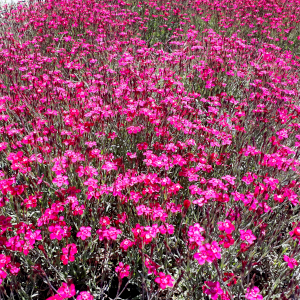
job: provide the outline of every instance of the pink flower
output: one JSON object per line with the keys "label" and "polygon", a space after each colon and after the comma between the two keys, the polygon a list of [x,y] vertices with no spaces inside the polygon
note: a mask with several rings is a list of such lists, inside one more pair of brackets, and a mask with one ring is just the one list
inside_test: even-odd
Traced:
{"label": "pink flower", "polygon": [[75,256],[73,256],[77,253],[77,249],[76,244],[72,243],[73,244],[69,244],[64,248],[62,248],[62,251],[63,255],[61,255],[61,260],[65,266],[66,265],[67,265],[70,260],[71,262],[75,260]]}
{"label": "pink flower", "polygon": [[220,246],[222,243],[224,247],[224,248],[228,248],[232,245],[234,244],[235,240],[233,239],[231,234],[227,234],[225,235],[219,235],[219,237],[223,240],[219,241]]}
{"label": "pink flower", "polygon": [[0,254],[0,268],[6,267],[4,266],[9,263],[11,260],[10,256],[7,256],[3,254]]}
{"label": "pink flower", "polygon": [[107,240],[116,240],[118,235],[122,233],[122,231],[114,227],[110,227],[109,229],[103,228],[96,231],[99,236],[99,240],[103,241],[106,237]]}
{"label": "pink flower", "polygon": [[60,240],[62,240],[62,238],[66,237],[71,235],[70,231],[71,229],[71,227],[66,227],[68,226],[60,227],[62,226],[55,224],[57,225],[51,226],[49,226],[49,232],[51,232],[50,237],[51,240],[55,239]]}
{"label": "pink flower", "polygon": [[220,231],[225,231],[226,233],[227,234],[231,234],[235,229],[234,225],[228,220],[227,219],[223,222],[218,222],[218,227]]}
{"label": "pink flower", "polygon": [[123,240],[120,244],[120,248],[124,251],[127,251],[130,246],[131,248],[134,244],[134,242],[128,239]]}
{"label": "pink flower", "polygon": [[174,281],[176,281],[169,275],[167,275],[162,272],[159,272],[159,278],[158,276],[155,280],[155,282],[159,284],[161,289],[166,289],[166,287],[172,287],[174,285]]}
{"label": "pink flower", "polygon": [[285,260],[288,264],[288,267],[292,269],[296,266],[298,266],[298,264],[297,260],[296,260],[293,258],[291,258],[286,255],[282,256],[284,257],[284,262]]}
{"label": "pink flower", "polygon": [[117,165],[113,162],[110,162],[106,161],[104,165],[103,164],[102,169],[108,171],[106,172],[110,172],[112,170],[116,170],[118,169]]}
{"label": "pink flower", "polygon": [[119,266],[115,268],[115,270],[118,274],[121,279],[125,277],[128,277],[129,275],[130,266],[128,265],[124,265],[124,263],[123,262],[119,262]]}
{"label": "pink flower", "polygon": [[148,258],[147,256],[145,259],[145,265],[148,270],[148,275],[149,275],[153,274],[157,276],[158,274],[157,270],[160,266],[153,261]]}
{"label": "pink flower", "polygon": [[199,248],[199,252],[195,253],[194,256],[194,257],[198,262],[201,265],[205,264],[206,260],[209,263],[213,262],[214,259],[213,258],[210,251],[206,251],[208,250],[203,246],[200,246]]}
{"label": "pink flower", "polygon": [[92,300],[94,299],[92,295],[88,292],[86,291],[82,291],[84,292],[80,292],[80,293],[77,297],[76,299],[79,300]]}
{"label": "pink flower", "polygon": [[76,236],[81,238],[83,240],[87,240],[85,239],[91,236],[91,229],[93,228],[89,227],[86,227],[82,226]]}
{"label": "pink flower", "polygon": [[59,175],[55,178],[54,178],[52,182],[56,184],[59,188],[60,187],[63,185],[69,185],[68,178],[68,176],[65,176]]}
{"label": "pink flower", "polygon": [[253,244],[254,240],[256,240],[256,238],[253,234],[251,230],[250,229],[246,231],[242,230],[240,230],[241,238],[242,240],[246,240],[249,244]]}
{"label": "pink flower", "polygon": [[220,283],[218,282],[204,281],[205,285],[203,286],[202,287],[204,293],[208,295],[211,295],[211,298],[214,300],[218,299],[219,295],[221,295],[223,294],[223,290],[220,287]]}
{"label": "pink flower", "polygon": [[103,226],[107,226],[110,225],[110,221],[109,217],[105,216],[103,217],[101,217],[99,221],[99,224]]}
{"label": "pink flower", "polygon": [[59,296],[61,296],[63,298],[69,298],[73,297],[76,293],[75,289],[75,285],[73,284],[62,283],[62,285],[57,291]]}
{"label": "pink flower", "polygon": [[255,286],[250,290],[249,286],[247,289],[247,294],[245,296],[246,299],[251,300],[263,300],[263,296],[259,294],[260,291],[258,287]]}
{"label": "pink flower", "polygon": [[171,224],[166,223],[160,226],[159,227],[160,233],[163,234],[167,234],[165,233],[172,234],[173,234],[175,229],[173,225]]}
{"label": "pink flower", "polygon": [[205,231],[204,228],[201,227],[199,223],[195,223],[194,225],[189,227],[188,235],[189,237],[189,241],[191,244],[195,243],[199,246],[201,246],[203,241],[205,240],[201,233]]}
{"label": "pink flower", "polygon": [[141,131],[143,127],[139,126],[131,126],[127,128],[128,133],[131,134],[136,134]]}
{"label": "pink flower", "polygon": [[210,254],[213,259],[221,259],[221,248],[219,247],[217,242],[215,241],[214,240],[211,244],[207,243],[208,244],[205,244],[206,249],[209,251],[211,251],[211,254]]}

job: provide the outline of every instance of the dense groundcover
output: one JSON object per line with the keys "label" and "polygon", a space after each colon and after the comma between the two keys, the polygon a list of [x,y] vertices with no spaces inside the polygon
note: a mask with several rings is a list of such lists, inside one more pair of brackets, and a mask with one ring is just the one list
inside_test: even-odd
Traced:
{"label": "dense groundcover", "polygon": [[48,0],[8,7],[0,25],[0,299],[79,300],[104,299],[252,300],[295,299],[299,296],[300,230],[299,178],[300,174],[300,82],[300,1],[233,0],[141,1]]}

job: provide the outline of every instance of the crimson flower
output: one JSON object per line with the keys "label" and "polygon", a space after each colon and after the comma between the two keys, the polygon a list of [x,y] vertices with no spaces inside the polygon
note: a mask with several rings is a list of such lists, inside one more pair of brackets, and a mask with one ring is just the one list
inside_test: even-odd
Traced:
{"label": "crimson flower", "polygon": [[228,248],[232,245],[234,244],[235,240],[233,239],[231,234],[227,234],[225,235],[219,235],[219,237],[223,240],[219,241],[220,246],[222,243],[224,247],[224,248]]}

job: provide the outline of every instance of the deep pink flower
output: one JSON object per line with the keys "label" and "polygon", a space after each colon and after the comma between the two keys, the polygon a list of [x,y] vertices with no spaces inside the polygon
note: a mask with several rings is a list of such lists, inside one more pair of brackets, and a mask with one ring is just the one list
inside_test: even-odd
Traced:
{"label": "deep pink flower", "polygon": [[82,226],[81,228],[80,226],[80,231],[78,232],[76,236],[81,238],[82,240],[86,240],[87,238],[91,236],[91,229],[93,228],[89,227],[86,227]]}
{"label": "deep pink flower", "polygon": [[75,289],[75,285],[73,284],[62,283],[62,285],[57,291],[59,296],[61,296],[63,298],[69,298],[73,297],[76,293]]}
{"label": "deep pink flower", "polygon": [[3,254],[0,254],[0,268],[6,267],[4,266],[9,263],[11,260],[10,256],[7,256]]}
{"label": "deep pink flower", "polygon": [[246,241],[249,243],[247,244],[252,244],[255,242],[253,241],[257,239],[256,238],[253,234],[251,230],[250,229],[246,231],[242,230],[240,230],[241,238],[241,239]]}
{"label": "deep pink flower", "polygon": [[67,265],[70,260],[71,262],[75,260],[75,256],[74,256],[77,252],[77,248],[76,244],[72,243],[73,244],[69,244],[64,248],[62,248],[62,251],[63,255],[61,255],[61,260],[65,266],[66,265]]}
{"label": "deep pink flower", "polygon": [[293,259],[295,258],[289,257],[286,255],[282,256],[284,257],[284,262],[285,260],[288,264],[288,267],[292,269],[296,266],[298,266],[298,264],[297,260]]}
{"label": "deep pink flower", "polygon": [[258,287],[254,286],[251,290],[248,286],[247,291],[247,292],[245,296],[246,299],[251,300],[263,300],[263,296],[260,294],[259,293],[260,291]]}
{"label": "deep pink flower", "polygon": [[225,234],[230,234],[235,230],[235,226],[228,220],[227,219],[223,222],[218,222],[218,227],[220,231],[224,231],[227,233]]}
{"label": "deep pink flower", "polygon": [[148,270],[148,275],[149,275],[153,274],[157,276],[158,274],[158,272],[157,271],[160,266],[153,261],[147,257],[145,259],[145,265]]}
{"label": "deep pink flower", "polygon": [[50,238],[51,240],[56,239],[60,241],[63,238],[71,235],[71,232],[70,234],[71,227],[63,226],[62,228],[61,226],[56,224],[57,225],[51,226],[50,225],[48,229],[50,233],[51,231]]}
{"label": "deep pink flower", "polygon": [[119,235],[123,232],[122,231],[114,227],[109,227],[111,228],[107,229],[105,227],[101,227],[103,228],[99,229],[96,231],[99,236],[99,240],[103,241],[106,237],[107,240],[116,240],[118,235]]}
{"label": "deep pink flower", "polygon": [[110,225],[110,221],[109,217],[105,216],[103,217],[101,217],[99,221],[99,224],[103,226],[107,226]]}
{"label": "deep pink flower", "polygon": [[118,168],[116,163],[112,162],[106,161],[104,165],[103,164],[102,169],[108,171],[106,172],[110,172],[112,170],[117,170]]}
{"label": "deep pink flower", "polygon": [[115,269],[115,270],[118,274],[121,279],[125,277],[128,277],[130,273],[129,274],[130,266],[128,265],[124,265],[124,263],[123,262],[119,262],[119,264]]}
{"label": "deep pink flower", "polygon": [[219,247],[217,242],[215,241],[214,240],[211,244],[207,243],[208,244],[205,244],[206,249],[209,251],[211,251],[211,254],[210,254],[213,259],[221,259],[221,248]]}
{"label": "deep pink flower", "polygon": [[200,252],[195,253],[194,256],[194,257],[198,262],[201,265],[205,264],[206,260],[209,263],[213,262],[214,258],[212,255],[213,254],[204,247],[205,246],[200,246],[198,250]]}
{"label": "deep pink flower", "polygon": [[159,272],[159,278],[158,276],[155,280],[155,282],[159,284],[161,289],[166,289],[168,287],[173,287],[174,283],[175,280],[169,275],[164,274],[163,272]]}
{"label": "deep pink flower", "polygon": [[94,298],[89,292],[85,291],[81,292],[80,293],[77,297],[76,299],[79,300],[93,300]]}
{"label": "deep pink flower", "polygon": [[123,240],[120,244],[120,248],[124,251],[127,251],[130,246],[131,248],[134,244],[134,242],[128,239]]}
{"label": "deep pink flower", "polygon": [[211,296],[212,299],[214,300],[218,299],[219,295],[222,295],[223,293],[223,291],[220,287],[220,283],[218,282],[204,281],[205,285],[203,286],[202,287],[204,293]]}
{"label": "deep pink flower", "polygon": [[58,175],[57,177],[52,180],[52,182],[56,184],[59,188],[60,187],[63,185],[69,185],[68,178],[68,176],[66,176]]}
{"label": "deep pink flower", "polygon": [[221,245],[223,244],[224,248],[228,248],[232,245],[234,244],[235,240],[233,239],[231,234],[228,234],[224,235],[219,235],[219,237],[223,240],[219,241],[220,246]]}
{"label": "deep pink flower", "polygon": [[196,245],[201,246],[204,240],[205,240],[203,236],[200,234],[203,232],[205,232],[204,228],[201,227],[199,223],[196,223],[192,226],[190,226],[188,231],[189,241],[192,244],[198,244]]}

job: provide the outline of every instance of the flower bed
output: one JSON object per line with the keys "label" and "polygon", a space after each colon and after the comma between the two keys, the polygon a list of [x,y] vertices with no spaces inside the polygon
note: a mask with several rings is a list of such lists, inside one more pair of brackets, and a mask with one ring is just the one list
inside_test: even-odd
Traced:
{"label": "flower bed", "polygon": [[0,297],[4,299],[75,299],[79,300],[104,299],[284,299],[299,295],[299,251],[300,229],[299,200],[299,164],[300,128],[299,83],[300,1],[282,2],[246,1],[160,1],[156,2],[73,0],[49,1],[10,6],[0,26],[0,229]]}

